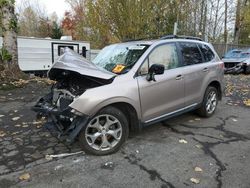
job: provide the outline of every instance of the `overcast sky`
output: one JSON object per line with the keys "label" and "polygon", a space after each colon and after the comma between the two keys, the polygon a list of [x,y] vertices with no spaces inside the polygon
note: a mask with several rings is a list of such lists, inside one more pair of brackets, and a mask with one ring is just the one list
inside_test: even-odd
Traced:
{"label": "overcast sky", "polygon": [[[64,0],[29,0],[32,4],[32,2],[36,2],[36,1],[46,9],[48,13],[48,15],[53,14],[51,13],[56,12],[59,18],[62,18],[64,14],[65,11],[70,9],[67,3],[66,4]],[[26,0],[16,0],[16,5],[18,6],[23,2]]]}

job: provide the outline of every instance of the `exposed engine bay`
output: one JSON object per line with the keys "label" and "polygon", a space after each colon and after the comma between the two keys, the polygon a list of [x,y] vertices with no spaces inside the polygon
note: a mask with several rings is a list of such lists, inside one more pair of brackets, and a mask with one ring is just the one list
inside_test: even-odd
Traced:
{"label": "exposed engine bay", "polygon": [[[59,132],[58,137],[70,135],[74,129],[78,126],[77,123],[82,122],[84,117],[81,117],[79,113],[76,112],[71,108],[69,106],[75,99],[81,95],[88,89],[97,87],[111,83],[113,79],[108,80],[86,76],[80,74],[72,71],[59,69],[54,69],[49,73],[49,77],[57,82],[51,87],[51,92],[45,96],[41,98],[33,108],[37,113],[38,118],[43,117],[48,118],[48,122],[55,124]],[[68,142],[72,142],[75,136],[71,136],[72,138]]]}

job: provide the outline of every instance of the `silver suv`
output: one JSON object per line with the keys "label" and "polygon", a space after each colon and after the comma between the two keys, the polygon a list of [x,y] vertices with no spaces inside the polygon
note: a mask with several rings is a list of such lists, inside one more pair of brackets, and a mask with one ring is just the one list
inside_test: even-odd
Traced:
{"label": "silver suv", "polygon": [[97,155],[101,155],[110,154],[118,150],[128,137],[129,133],[140,131],[143,127],[189,111],[197,110],[198,114],[204,117],[209,117],[214,114],[219,100],[222,98],[222,84],[224,68],[224,64],[219,58],[211,44],[202,41],[196,38],[188,37],[167,36],[158,40],[146,41],[135,41],[110,45],[104,48],[95,59],[91,62],[72,51],[68,49],[65,52],[52,67],[48,74],[49,78],[56,81],[49,94],[39,100],[33,108],[39,115],[48,117],[48,121],[47,125],[56,127],[60,138],[72,142],[77,139],[84,150],[89,153]]}

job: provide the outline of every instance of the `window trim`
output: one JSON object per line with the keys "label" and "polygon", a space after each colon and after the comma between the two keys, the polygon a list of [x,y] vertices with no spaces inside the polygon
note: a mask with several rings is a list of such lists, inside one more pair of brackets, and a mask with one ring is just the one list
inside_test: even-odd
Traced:
{"label": "window trim", "polygon": [[[199,48],[203,58],[203,63],[208,63],[214,60],[216,56],[213,50],[206,44],[201,43],[197,43],[198,48]],[[201,45],[205,45],[207,48],[208,46],[208,48],[213,54],[213,58],[211,60],[207,61],[205,59],[204,54],[201,49],[200,47]]]}

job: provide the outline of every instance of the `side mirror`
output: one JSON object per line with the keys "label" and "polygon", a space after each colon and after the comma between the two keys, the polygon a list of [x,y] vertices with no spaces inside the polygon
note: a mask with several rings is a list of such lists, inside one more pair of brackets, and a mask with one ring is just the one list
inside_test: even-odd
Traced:
{"label": "side mirror", "polygon": [[156,81],[154,76],[156,75],[160,75],[164,73],[165,69],[164,65],[158,64],[153,64],[149,69],[148,75],[147,76],[147,80],[150,81]]}

